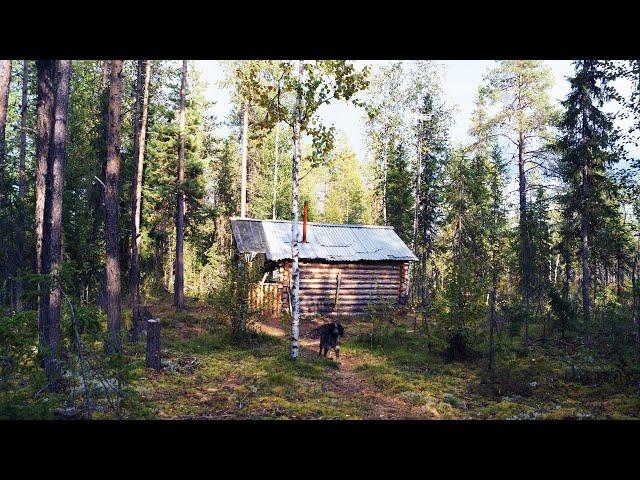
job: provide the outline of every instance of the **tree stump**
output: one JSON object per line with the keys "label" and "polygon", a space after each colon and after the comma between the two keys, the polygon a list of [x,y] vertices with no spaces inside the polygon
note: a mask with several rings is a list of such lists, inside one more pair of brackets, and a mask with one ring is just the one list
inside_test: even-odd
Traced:
{"label": "tree stump", "polygon": [[160,323],[159,319],[150,319],[146,321],[147,327],[147,337],[146,360],[147,367],[160,371],[161,369],[160,342]]}

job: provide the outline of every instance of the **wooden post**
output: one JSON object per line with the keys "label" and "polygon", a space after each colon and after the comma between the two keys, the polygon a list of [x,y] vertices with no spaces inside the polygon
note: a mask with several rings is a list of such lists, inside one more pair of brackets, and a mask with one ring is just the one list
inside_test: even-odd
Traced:
{"label": "wooden post", "polygon": [[147,339],[146,362],[147,367],[160,371],[161,369],[160,342],[160,323],[159,319],[149,319],[147,322]]}

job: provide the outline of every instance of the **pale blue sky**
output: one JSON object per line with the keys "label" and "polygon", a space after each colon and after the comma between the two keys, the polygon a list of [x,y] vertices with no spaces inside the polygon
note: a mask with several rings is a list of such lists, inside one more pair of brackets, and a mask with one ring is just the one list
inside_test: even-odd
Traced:
{"label": "pale blue sky", "polygon": [[[453,125],[451,131],[451,137],[454,142],[466,143],[469,139],[467,132],[477,88],[481,84],[483,75],[496,63],[491,60],[457,60],[453,61],[439,61],[444,67],[443,92],[450,106],[456,106]],[[326,123],[335,125],[337,130],[345,132],[359,159],[364,159],[366,154],[364,139],[363,110],[350,104],[335,101],[330,105],[323,107],[320,113]],[[202,73],[203,79],[208,82],[207,97],[216,102],[213,112],[219,120],[225,120],[231,108],[230,104],[229,93],[218,84],[224,74],[220,61],[196,61],[196,66]],[[546,61],[550,67],[555,81],[551,94],[555,101],[560,101],[566,96],[569,87],[566,77],[572,73],[571,61]],[[381,61],[356,61],[357,66],[381,63]]]}

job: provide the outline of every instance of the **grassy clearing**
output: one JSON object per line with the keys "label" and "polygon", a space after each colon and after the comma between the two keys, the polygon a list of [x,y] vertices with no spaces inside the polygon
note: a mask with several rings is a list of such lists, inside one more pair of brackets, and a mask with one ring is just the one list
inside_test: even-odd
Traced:
{"label": "grassy clearing", "polygon": [[[317,357],[314,342],[303,343],[302,355],[297,363],[289,359],[286,332],[279,323],[270,323],[272,333],[254,333],[241,340],[229,336],[227,325],[215,320],[215,313],[200,305],[177,317],[167,306],[153,305],[163,320],[163,355],[173,366],[158,374],[140,368],[136,386],[145,405],[159,418],[328,418],[332,419],[385,418],[498,419],[637,418],[640,414],[640,373],[637,356],[623,357],[594,353],[595,349],[570,348],[554,342],[534,343],[528,356],[518,355],[519,338],[503,340],[502,349],[493,372],[487,372],[483,356],[464,362],[446,363],[436,345],[442,343],[431,333],[431,353],[426,335],[412,332],[410,325],[389,325],[371,338],[372,324],[365,320],[347,321],[345,325],[349,334],[343,342],[341,364]],[[191,371],[180,368],[180,363],[197,356],[199,366]],[[281,330],[279,335],[273,335],[273,328]]]}
{"label": "grassy clearing", "polygon": [[[125,409],[125,418],[191,419],[386,419],[396,418],[445,419],[631,419],[640,417],[640,360],[635,349],[623,352],[613,351],[604,343],[588,349],[578,343],[534,342],[527,357],[519,352],[519,337],[503,338],[493,373],[488,371],[482,354],[464,362],[447,363],[441,354],[443,341],[432,328],[429,338],[422,332],[414,333],[409,318],[396,325],[386,324],[382,327],[364,319],[344,321],[347,334],[342,345],[340,363],[317,356],[317,342],[303,338],[300,359],[295,363],[289,358],[287,325],[276,321],[257,322],[256,331],[241,339],[230,336],[228,324],[212,308],[202,304],[192,304],[185,312],[176,312],[168,303],[157,300],[150,305],[151,310],[162,322],[163,372],[155,372],[145,368],[144,345],[125,345],[131,381]],[[63,399],[37,396],[25,386],[0,393],[0,412],[4,418],[51,418],[51,407]],[[96,418],[114,418],[106,411],[96,413]]]}

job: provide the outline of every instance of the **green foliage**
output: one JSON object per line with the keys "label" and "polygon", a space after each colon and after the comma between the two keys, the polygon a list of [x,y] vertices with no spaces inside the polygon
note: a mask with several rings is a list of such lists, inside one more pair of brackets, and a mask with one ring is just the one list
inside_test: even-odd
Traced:
{"label": "green foliage", "polygon": [[31,311],[24,311],[13,315],[0,317],[0,389],[4,389],[8,388],[14,375],[23,370],[25,366],[34,356],[34,348],[37,343],[38,334],[37,329],[37,312]]}

